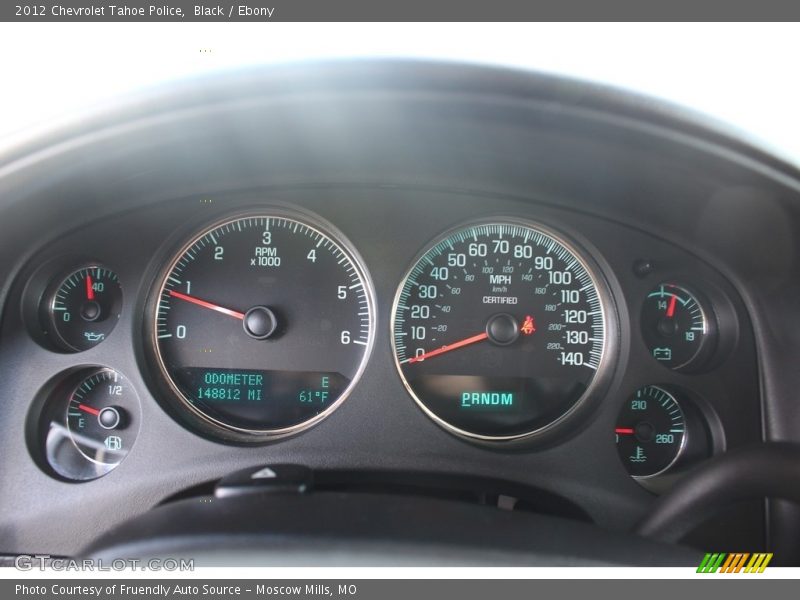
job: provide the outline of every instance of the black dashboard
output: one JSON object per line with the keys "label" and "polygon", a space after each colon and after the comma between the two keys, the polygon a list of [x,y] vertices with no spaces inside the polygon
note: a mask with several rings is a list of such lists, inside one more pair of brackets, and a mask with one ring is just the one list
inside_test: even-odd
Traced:
{"label": "black dashboard", "polygon": [[[767,440],[796,440],[800,416],[791,393],[797,386],[800,187],[797,171],[697,117],[606,89],[534,75],[452,65],[364,63],[288,67],[185,82],[131,99],[127,106],[19,148],[0,165],[0,271],[2,278],[0,473],[0,551],[75,555],[108,530],[242,468],[292,464],[354,480],[358,473],[383,473],[383,484],[460,477],[477,491],[489,481],[499,490],[489,504],[586,521],[612,531],[629,531],[685,473],[716,455]],[[725,509],[686,540],[697,546],[793,547],[796,514],[792,506],[759,499]]]}

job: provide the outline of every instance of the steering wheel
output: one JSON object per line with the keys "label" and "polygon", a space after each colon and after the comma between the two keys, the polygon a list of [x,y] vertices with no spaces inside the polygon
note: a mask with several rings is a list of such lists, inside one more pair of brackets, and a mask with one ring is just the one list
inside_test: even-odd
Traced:
{"label": "steering wheel", "polygon": [[[218,482],[213,494],[206,494],[167,503],[105,535],[86,550],[86,554],[109,560],[118,557],[192,556],[199,564],[270,565],[406,565],[437,564],[468,565],[698,565],[701,553],[674,544],[716,510],[736,501],[766,496],[800,502],[800,447],[785,443],[768,443],[725,453],[687,474],[673,489],[658,500],[649,515],[630,533],[605,531],[593,525],[550,516],[496,509],[437,498],[355,491],[313,491],[313,473],[307,468],[287,465],[240,471]],[[266,469],[272,476],[261,479]]]}
{"label": "steering wheel", "polygon": [[684,477],[666,494],[657,501],[651,511],[637,526],[635,530],[639,535],[666,542],[677,542],[717,510],[727,505],[740,501],[763,497],[788,500],[800,504],[800,446],[788,443],[772,442],[733,450],[714,458],[692,470]]}

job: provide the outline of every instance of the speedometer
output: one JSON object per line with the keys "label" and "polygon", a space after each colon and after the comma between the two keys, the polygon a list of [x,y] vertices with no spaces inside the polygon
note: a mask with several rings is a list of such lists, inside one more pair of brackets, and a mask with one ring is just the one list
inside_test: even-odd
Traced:
{"label": "speedometer", "polygon": [[458,435],[487,440],[509,440],[543,433],[577,409],[609,374],[612,314],[606,284],[575,245],[559,234],[539,224],[511,219],[499,219],[463,226],[444,235],[421,254],[400,285],[393,308],[391,332],[397,368],[410,395],[435,422]]}
{"label": "speedometer", "polygon": [[373,341],[374,305],[370,282],[353,249],[327,224],[309,215],[273,209],[269,212],[235,217],[215,224],[194,236],[177,254],[160,278],[151,318],[151,335],[156,363],[168,388],[167,393],[183,419],[205,431],[230,440],[251,441],[297,432],[321,420],[343,401],[361,375]]}

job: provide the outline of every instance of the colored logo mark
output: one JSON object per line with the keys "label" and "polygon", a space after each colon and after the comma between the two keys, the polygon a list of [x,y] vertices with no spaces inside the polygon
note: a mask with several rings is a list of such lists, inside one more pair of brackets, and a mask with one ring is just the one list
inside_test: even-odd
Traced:
{"label": "colored logo mark", "polygon": [[707,553],[697,569],[697,573],[737,573],[741,572],[746,573],[763,573],[766,568],[773,557],[773,553]]}

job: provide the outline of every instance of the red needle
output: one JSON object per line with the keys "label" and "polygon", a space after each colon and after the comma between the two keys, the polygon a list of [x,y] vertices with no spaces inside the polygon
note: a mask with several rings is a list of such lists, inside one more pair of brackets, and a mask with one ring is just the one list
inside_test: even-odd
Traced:
{"label": "red needle", "polygon": [[473,336],[440,348],[409,359],[408,362],[410,364],[424,360],[474,343],[479,342],[488,338],[488,333],[485,332],[480,334]]}
{"label": "red needle", "polygon": [[677,296],[673,295],[674,296],[671,296],[669,304],[666,312],[666,316],[669,318],[673,318],[676,306]]}
{"label": "red needle", "polygon": [[627,434],[631,435],[635,433],[633,428],[616,428],[614,433],[621,434]]}
{"label": "red needle", "polygon": [[169,295],[197,305],[206,308],[243,320],[244,318],[244,313],[232,310],[182,293],[170,289]]}
{"label": "red needle", "polygon": [[97,416],[100,414],[100,411],[91,407],[87,406],[83,404],[79,404],[78,407],[79,409],[92,415]]}
{"label": "red needle", "polygon": [[86,293],[88,301],[92,301],[95,299],[95,295],[93,287],[93,284],[91,276],[87,274],[85,281],[86,285]]}

